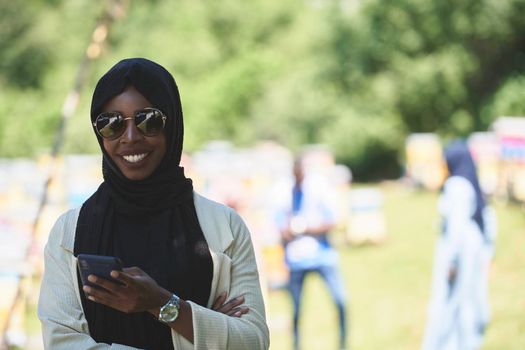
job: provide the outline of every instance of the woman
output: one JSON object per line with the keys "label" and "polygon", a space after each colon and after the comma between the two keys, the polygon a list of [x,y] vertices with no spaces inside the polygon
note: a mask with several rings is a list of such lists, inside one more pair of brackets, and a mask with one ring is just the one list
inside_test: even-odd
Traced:
{"label": "woman", "polygon": [[[180,163],[183,141],[183,117],[178,89],[172,75],[157,63],[137,57],[119,62],[100,79],[94,91],[91,108],[91,121],[103,154],[102,170],[104,181],[95,193],[78,209],[71,210],[61,216],[52,229],[45,251],[45,268],[38,308],[46,349],[128,349],[132,348],[151,349],[266,349],[269,345],[269,334],[250,234],[242,220],[233,210],[204,198],[193,191],[191,180],[185,177]],[[76,269],[76,256],[81,253],[120,257],[126,267],[122,272],[112,271],[113,282],[90,274],[89,281],[100,288],[83,286]],[[239,296],[224,304],[227,295]]]}
{"label": "woman", "polygon": [[439,200],[439,211],[443,218],[442,233],[437,246],[434,266],[432,295],[429,310],[429,319],[424,340],[423,349],[453,349],[470,350],[479,348],[487,319],[486,309],[489,305],[481,305],[487,302],[485,279],[487,265],[484,261],[485,242],[489,242],[489,236],[485,217],[487,209],[479,184],[474,163],[466,143],[462,141],[454,141],[445,148],[445,158],[449,174]]}

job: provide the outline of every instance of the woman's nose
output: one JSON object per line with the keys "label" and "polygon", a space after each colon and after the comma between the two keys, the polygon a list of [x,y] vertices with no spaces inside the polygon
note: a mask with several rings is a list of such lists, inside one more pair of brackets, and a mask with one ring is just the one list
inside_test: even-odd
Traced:
{"label": "woman's nose", "polygon": [[142,135],[135,125],[134,118],[126,118],[125,122],[126,122],[125,130],[124,133],[121,138],[121,141],[126,142],[133,142],[137,141],[141,139]]}

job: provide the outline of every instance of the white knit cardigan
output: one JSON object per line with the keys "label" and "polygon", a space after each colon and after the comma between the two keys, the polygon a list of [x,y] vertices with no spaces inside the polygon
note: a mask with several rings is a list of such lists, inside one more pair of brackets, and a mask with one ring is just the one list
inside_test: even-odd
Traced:
{"label": "white knit cardigan", "polygon": [[[269,332],[266,322],[264,304],[259,281],[259,276],[249,231],[240,216],[231,209],[194,193],[194,201],[198,219],[209,247],[213,263],[213,275],[207,308],[190,301],[193,316],[194,344],[189,342],[179,334],[172,330],[173,349],[269,349]],[[131,347],[119,344],[96,343],[90,336],[88,326],[81,304],[76,274],[76,259],[73,254],[75,230],[80,208],[65,212],[56,222],[51,232],[44,251],[45,267],[38,305],[38,315],[42,323],[44,345],[46,349],[134,349]],[[225,291],[232,297],[243,295],[250,312],[239,318],[232,317],[213,311],[209,308],[218,295]]]}

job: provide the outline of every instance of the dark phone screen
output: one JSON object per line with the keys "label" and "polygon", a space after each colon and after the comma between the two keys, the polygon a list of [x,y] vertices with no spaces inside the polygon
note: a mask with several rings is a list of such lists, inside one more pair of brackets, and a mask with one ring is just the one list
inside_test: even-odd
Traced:
{"label": "dark phone screen", "polygon": [[84,254],[79,254],[77,263],[80,274],[81,279],[83,284],[88,286],[97,287],[88,281],[88,276],[92,274],[102,278],[110,280],[115,280],[109,275],[112,270],[122,271],[123,265],[120,259],[116,257],[111,256],[107,256]]}

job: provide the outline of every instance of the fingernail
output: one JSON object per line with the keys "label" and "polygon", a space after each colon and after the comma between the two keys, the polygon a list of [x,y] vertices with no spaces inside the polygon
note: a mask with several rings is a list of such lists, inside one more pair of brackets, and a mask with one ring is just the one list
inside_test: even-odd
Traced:
{"label": "fingernail", "polygon": [[84,286],[83,289],[84,292],[89,293],[90,291],[90,287],[86,286]]}
{"label": "fingernail", "polygon": [[95,301],[95,298],[93,296],[89,296],[88,299],[92,301]]}
{"label": "fingernail", "polygon": [[93,275],[89,275],[88,278],[89,281],[92,282],[96,282],[96,277]]}
{"label": "fingernail", "polygon": [[118,278],[119,275],[118,272],[113,270],[114,271],[111,271],[110,275],[114,278]]}

